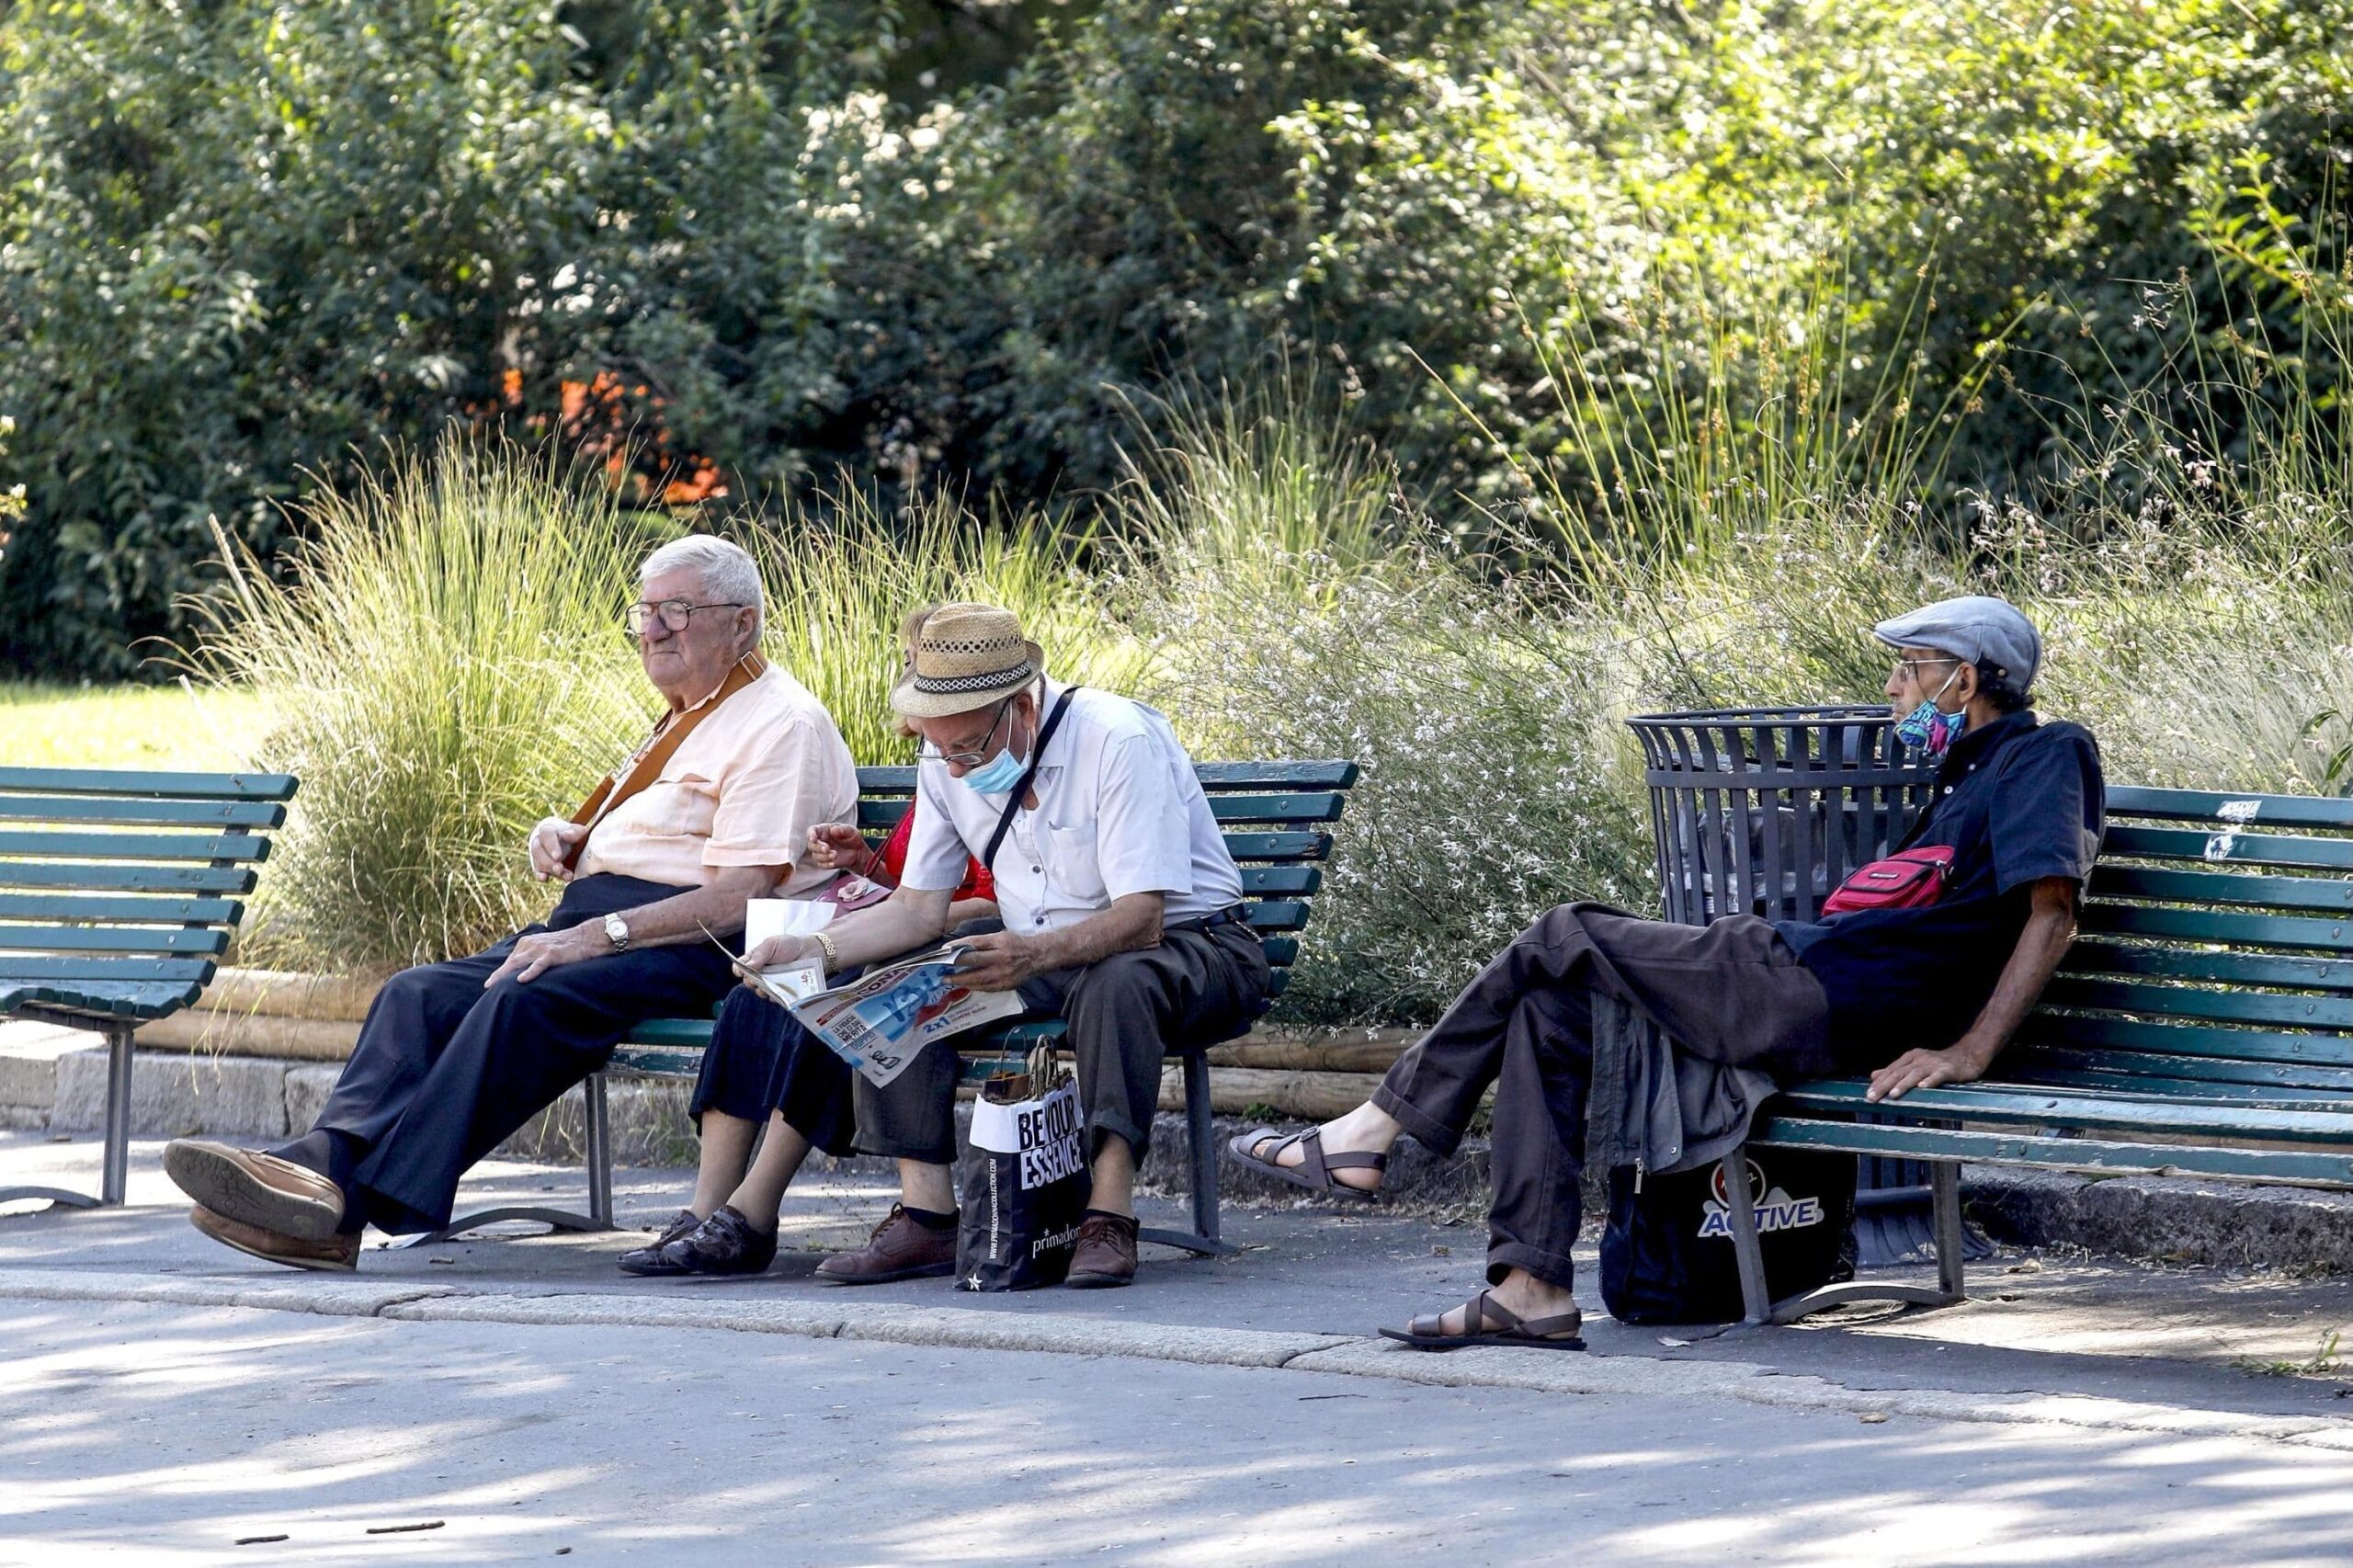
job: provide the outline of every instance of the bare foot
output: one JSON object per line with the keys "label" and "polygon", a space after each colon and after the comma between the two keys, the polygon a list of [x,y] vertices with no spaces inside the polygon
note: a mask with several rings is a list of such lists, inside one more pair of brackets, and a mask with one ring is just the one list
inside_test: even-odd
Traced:
{"label": "bare foot", "polygon": [[[1539,1320],[1577,1311],[1574,1293],[1516,1268],[1509,1271],[1503,1282],[1490,1290],[1491,1301],[1524,1320]],[[1440,1332],[1453,1335],[1472,1331],[1467,1321],[1471,1304],[1467,1302],[1440,1315]]]}
{"label": "bare foot", "polygon": [[[1369,1101],[1339,1118],[1320,1126],[1320,1144],[1324,1153],[1353,1153],[1385,1154],[1403,1131],[1401,1125]],[[1305,1152],[1299,1142],[1291,1142],[1275,1153],[1268,1153],[1283,1135],[1269,1132],[1248,1147],[1252,1156],[1288,1169],[1297,1169],[1304,1165]],[[1381,1171],[1360,1167],[1333,1168],[1329,1174],[1333,1183],[1366,1192],[1378,1191],[1382,1179]]]}

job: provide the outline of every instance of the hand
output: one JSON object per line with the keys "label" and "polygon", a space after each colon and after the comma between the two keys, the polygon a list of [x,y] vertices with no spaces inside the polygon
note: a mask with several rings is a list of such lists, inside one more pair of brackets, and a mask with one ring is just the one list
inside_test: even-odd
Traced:
{"label": "hand", "polygon": [[[756,971],[790,966],[817,957],[819,952],[813,941],[805,937],[781,936],[766,939],[745,951],[743,961],[746,968]],[[765,999],[774,1000],[771,994],[761,983],[746,976],[739,983]]]}
{"label": "hand", "polygon": [[562,818],[548,817],[536,825],[527,840],[532,870],[542,881],[552,879],[567,882],[574,879],[574,870],[564,862],[564,856],[588,834],[588,828]]}
{"label": "hand", "polygon": [[819,867],[830,869],[859,866],[869,857],[870,850],[862,835],[854,827],[839,824],[821,824],[811,829],[808,837],[809,857]]}
{"label": "hand", "polygon": [[1964,1040],[1942,1051],[1913,1049],[1871,1074],[1866,1098],[1869,1103],[1896,1099],[1914,1088],[1931,1088],[1949,1084],[1972,1082],[1982,1076],[1990,1064],[1993,1053]]}
{"label": "hand", "polygon": [[956,983],[972,991],[1012,991],[1023,982],[1051,967],[1038,952],[1035,941],[999,931],[961,940],[958,964],[952,974]]}
{"label": "hand", "polygon": [[485,991],[511,973],[519,983],[528,983],[551,969],[595,958],[610,956],[614,950],[600,921],[591,920],[561,931],[529,934],[519,938],[500,968],[484,982]]}

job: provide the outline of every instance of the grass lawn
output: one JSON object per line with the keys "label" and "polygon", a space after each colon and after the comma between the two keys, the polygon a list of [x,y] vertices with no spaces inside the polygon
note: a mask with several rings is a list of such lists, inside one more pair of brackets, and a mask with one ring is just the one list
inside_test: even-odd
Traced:
{"label": "grass lawn", "polygon": [[240,691],[179,685],[68,686],[0,681],[0,766],[119,767],[126,769],[222,771],[245,767],[250,750],[267,728],[267,707],[261,699]]}

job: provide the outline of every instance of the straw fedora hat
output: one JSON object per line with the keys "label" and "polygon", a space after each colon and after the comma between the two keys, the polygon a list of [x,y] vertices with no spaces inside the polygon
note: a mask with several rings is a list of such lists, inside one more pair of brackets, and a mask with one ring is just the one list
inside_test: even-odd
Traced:
{"label": "straw fedora hat", "polygon": [[971,711],[1029,688],[1044,673],[1040,645],[1022,637],[1017,616],[1004,608],[981,603],[955,602],[939,606],[923,622],[915,639],[911,669],[891,694],[892,704],[899,714],[912,718],[938,718]]}

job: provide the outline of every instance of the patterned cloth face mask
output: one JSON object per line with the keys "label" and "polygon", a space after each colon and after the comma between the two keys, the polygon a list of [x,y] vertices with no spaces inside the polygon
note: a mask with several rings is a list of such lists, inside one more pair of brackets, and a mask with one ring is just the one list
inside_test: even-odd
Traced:
{"label": "patterned cloth face mask", "polygon": [[1896,723],[1894,733],[1907,746],[1923,749],[1928,757],[1941,756],[1966,728],[1966,710],[1947,714],[1938,710],[1937,702],[1961,674],[1958,665],[1942,686]]}

